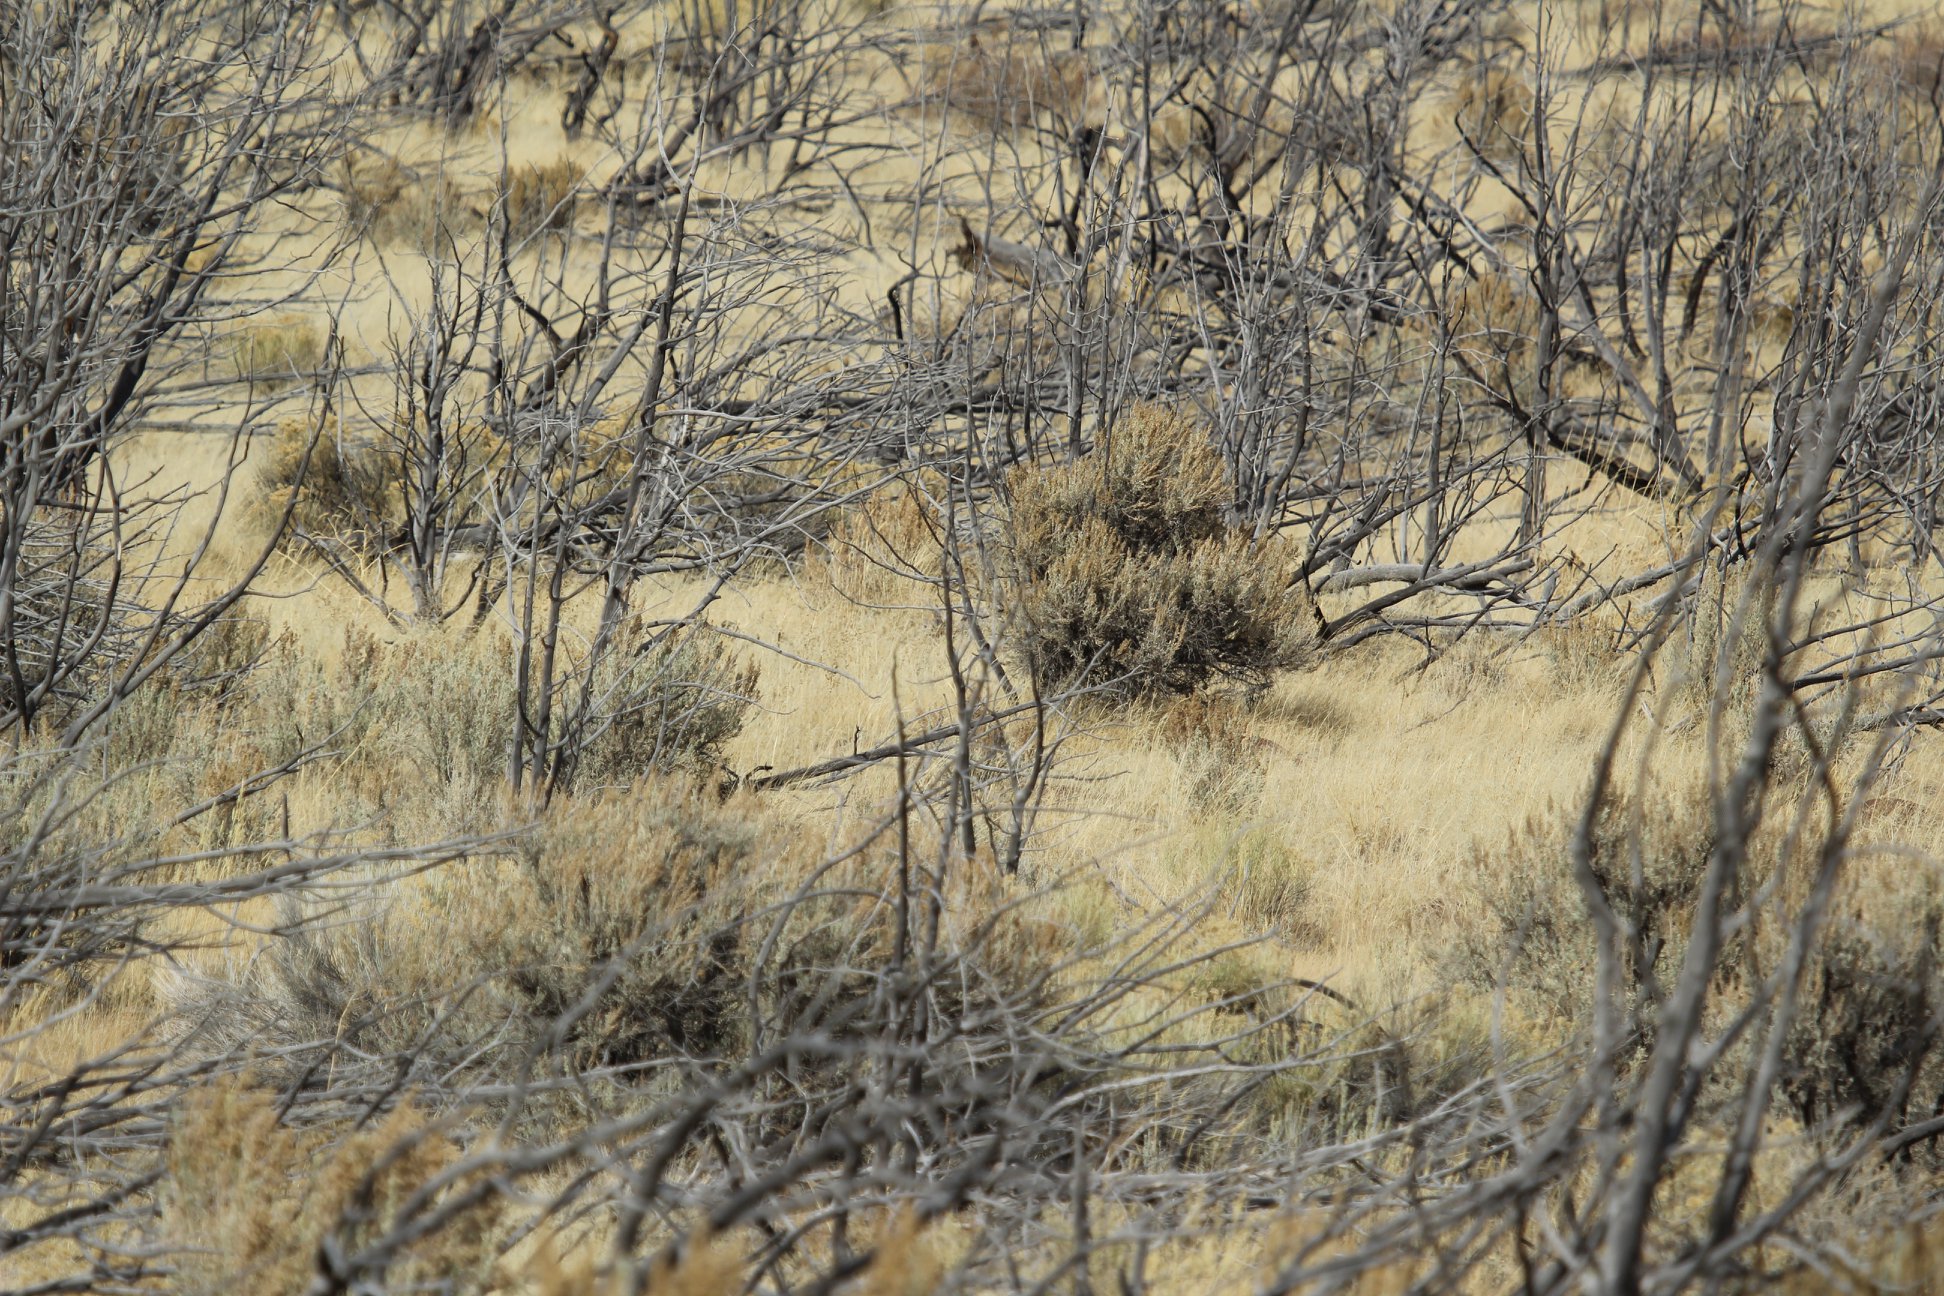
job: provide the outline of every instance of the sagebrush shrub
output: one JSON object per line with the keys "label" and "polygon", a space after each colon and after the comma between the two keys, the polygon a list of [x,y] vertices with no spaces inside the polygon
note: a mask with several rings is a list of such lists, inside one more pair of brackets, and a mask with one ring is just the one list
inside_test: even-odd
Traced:
{"label": "sagebrush shrub", "polygon": [[1144,407],[1115,429],[1111,445],[1073,463],[1023,468],[1011,476],[1010,580],[1027,659],[1043,679],[1061,684],[1098,685],[1129,693],[1187,693],[1221,677],[1261,686],[1273,671],[1302,663],[1314,642],[1313,610],[1296,576],[1296,555],[1276,537],[1261,541],[1224,521],[1231,490],[1223,466],[1200,425],[1180,414]]}
{"label": "sagebrush shrub", "polygon": [[[1528,827],[1502,851],[1480,850],[1473,864],[1488,918],[1477,928],[1460,930],[1454,940],[1463,978],[1482,989],[1502,988],[1518,993],[1539,1018],[1559,1024],[1582,1021],[1591,1013],[1597,946],[1585,899],[1573,874],[1567,847],[1575,825],[1570,815]],[[1685,951],[1695,903],[1715,840],[1705,796],[1657,795],[1641,811],[1624,798],[1607,803],[1596,822],[1591,854],[1591,868],[1608,902],[1636,936],[1621,960],[1619,994],[1644,1035],[1652,1026],[1651,988],[1668,984]],[[1723,955],[1724,966],[1735,961],[1731,950]]]}
{"label": "sagebrush shrub", "polygon": [[1786,1045],[1782,1091],[1806,1128],[1846,1118],[1900,1125],[1910,1119],[1914,1106],[1933,1116],[1939,1095],[1938,1006],[1944,990],[1938,983],[1937,951],[1941,912],[1935,900],[1925,897],[1892,909],[1889,923],[1850,913],[1837,913],[1819,939],[1804,986],[1805,1013],[1793,1023]]}

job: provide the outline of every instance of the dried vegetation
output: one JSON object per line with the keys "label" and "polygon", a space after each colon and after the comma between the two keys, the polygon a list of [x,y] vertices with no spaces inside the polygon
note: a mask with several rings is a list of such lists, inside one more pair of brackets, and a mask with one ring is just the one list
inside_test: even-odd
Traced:
{"label": "dried vegetation", "polygon": [[554,0],[64,0],[0,20],[0,1238],[0,1287],[23,1291],[338,1293],[1445,1292],[1918,1291],[1936,1286],[1944,977],[1938,965],[1944,706],[1937,327],[1944,288],[1934,23],[1691,4],[1105,5],[960,13],[809,0],[559,3]]}

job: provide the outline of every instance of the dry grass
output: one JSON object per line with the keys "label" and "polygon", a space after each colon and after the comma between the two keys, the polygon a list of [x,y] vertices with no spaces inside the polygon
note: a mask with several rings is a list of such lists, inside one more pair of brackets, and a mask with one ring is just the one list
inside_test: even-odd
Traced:
{"label": "dry grass", "polygon": [[231,360],[237,376],[270,388],[304,381],[315,374],[324,358],[325,333],[316,322],[301,317],[285,316],[263,322],[249,322],[239,327],[229,340]]}
{"label": "dry grass", "polygon": [[[1468,942],[1481,992],[1533,896],[1552,895],[1562,933],[1571,937],[1571,890],[1536,888],[1533,869],[1557,868],[1559,808],[1575,804],[1619,687],[1610,641],[1583,627],[1505,654],[1466,648],[1421,671],[1415,653],[1380,649],[1280,677],[1256,703],[1200,695],[1166,706],[1103,713],[1074,756],[1108,781],[1056,785],[1054,799],[1078,812],[1037,864],[1044,877],[1075,871],[1099,881],[1061,891],[1015,927],[1018,957],[1035,963],[1212,888],[1221,902],[1198,939],[1209,946],[1257,931],[1277,940],[1202,973],[1196,994],[1231,996],[1291,975],[1324,978],[1359,1003],[1437,1003],[1439,1016],[1410,1018],[1417,1075],[1465,1075],[1478,1057],[1477,1009],[1447,988],[1450,950]],[[713,957],[688,936],[802,876],[831,830],[829,793],[806,791],[716,806],[678,783],[650,783],[631,795],[567,801],[531,863],[481,861],[413,883],[367,925],[329,936],[364,1003],[390,1005],[362,1029],[415,1029],[462,984],[490,987],[454,1026],[458,1038],[545,1019],[547,1000],[650,927],[660,951],[594,1015],[579,1042],[590,1058],[655,1047],[655,1032],[733,1029],[695,975]],[[498,759],[482,689],[502,648],[489,638],[435,630],[393,644],[338,628],[351,606],[320,590],[270,608],[282,629],[268,661],[221,710],[128,714],[130,754],[159,749],[212,785],[224,779],[212,733],[250,743],[237,767],[344,723],[347,758],[300,780],[287,811],[302,824],[384,813],[388,831],[408,836],[479,824]],[[732,768],[798,763],[882,737],[896,718],[944,699],[934,620],[909,580],[876,566],[834,562],[797,580],[745,581],[720,611],[808,661],[767,661],[760,705],[722,749]],[[215,1093],[184,1125],[220,1119],[227,1134],[200,1140],[170,1200],[177,1219],[214,1243],[195,1281],[281,1291],[284,1262],[265,1239],[288,1238],[288,1211],[322,1219],[335,1185],[364,1171],[362,1142],[330,1147],[263,1124],[257,1098]],[[1266,1093],[1263,1119],[1295,1129],[1370,1120],[1368,1085],[1355,1069]],[[1237,1233],[1173,1253],[1175,1290],[1259,1271],[1282,1245]],[[1538,1040],[1561,1019],[1548,1000],[1569,966],[1555,962],[1551,974],[1515,981],[1510,1025]],[[1870,821],[1890,840],[1910,841],[1910,805],[1936,796],[1934,769],[1919,762]],[[923,533],[915,500],[885,499],[856,540],[892,551]],[[600,1292],[609,1280],[570,1244],[558,1262],[534,1260],[537,1290]],[[1908,894],[1889,859],[1855,881],[1858,912],[1891,920]],[[1655,758],[1662,780],[1691,785],[1704,765],[1697,735],[1667,737]],[[97,1013],[71,1028],[73,1052],[105,1048],[138,1017]],[[239,981],[274,1006],[306,982],[301,957],[276,981]],[[251,951],[244,945],[206,959],[200,974],[237,978]],[[214,1189],[240,1160],[251,1165],[251,1195],[227,1197]],[[918,1242],[910,1270],[884,1260],[886,1291],[928,1271]],[[960,921],[984,911],[1003,891],[956,896]],[[244,1019],[265,1025],[306,1021],[293,1004]],[[642,1013],[637,1003],[690,1003],[693,1013]],[[380,685],[360,715],[352,680]],[[556,981],[510,976],[533,967],[552,968]],[[884,788],[882,771],[851,795]]]}
{"label": "dry grass", "polygon": [[1019,33],[1003,29],[975,31],[954,45],[927,47],[921,60],[918,87],[927,102],[934,103],[988,130],[1007,134],[1030,125],[1043,116],[1071,127],[1083,117],[1092,95],[1093,77],[1085,52],[1052,48],[1052,35]]}
{"label": "dry grass", "polygon": [[[1285,592],[1291,553],[1242,544],[1217,522],[1227,488],[1196,430],[1149,411],[1107,460],[1019,471],[1011,482],[1031,560],[1013,609],[1042,631],[1042,668],[1071,674],[1104,659],[1114,679],[1149,672],[1169,702],[1088,707],[1048,797],[1058,821],[1034,862],[1034,878],[1072,879],[995,936],[995,960],[1042,967],[1155,914],[1213,895],[1211,915],[1179,952],[1269,938],[1195,973],[1192,996],[1242,995],[1291,975],[1325,980],[1413,1043],[1422,1074],[1459,1077],[1477,1063],[1484,1000],[1504,984],[1514,1034],[1544,1043],[1584,1007],[1586,936],[1561,845],[1627,669],[1611,624],[1550,627],[1519,643],[1474,640],[1432,662],[1402,643],[1319,660],[1308,638],[1314,611]],[[267,957],[263,943],[208,916],[212,947],[152,984],[140,976],[5,1058],[9,1079],[55,1074],[74,1058],[107,1052],[162,1006],[234,1013],[224,1030],[325,1036],[355,1020],[375,1051],[420,1032],[462,986],[480,991],[447,1026],[454,1041],[525,1040],[625,948],[646,950],[578,1029],[573,1058],[592,1065],[735,1041],[746,950],[701,942],[798,882],[894,789],[889,765],[845,785],[716,799],[716,771],[787,768],[874,744],[950,697],[936,619],[937,517],[921,489],[901,485],[839,518],[823,553],[796,572],[739,580],[714,614],[791,655],[763,658],[711,648],[680,671],[736,702],[699,712],[675,762],[660,760],[661,715],[620,726],[521,857],[470,859],[397,888],[383,905]],[[501,824],[509,646],[495,624],[397,631],[295,554],[269,574],[264,605],[202,648],[179,682],[116,717],[114,761],[155,766],[105,799],[80,833],[212,794],[326,733],[340,752],[280,788],[163,837],[183,850],[355,822],[370,840],[411,840]],[[322,1228],[354,1190],[373,1193],[376,1221],[455,1153],[429,1135],[364,1189],[377,1149],[423,1130],[409,1103],[370,1131],[334,1141],[280,1126],[262,1091],[240,1084],[213,1089],[181,1113],[167,1171],[171,1228],[207,1242],[183,1271],[183,1291],[301,1291]],[[1805,1116],[1873,1099],[1838,1063],[1894,1066],[1895,1024],[1934,1006],[1909,992],[1930,926],[1944,836],[1925,811],[1944,791],[1934,739],[1921,736],[1862,824],[1866,863],[1844,885],[1841,920],[1812,973],[1833,1027],[1796,1045]],[[1717,573],[1641,705],[1663,722],[1651,753],[1661,806],[1642,918],[1671,925],[1670,959],[1696,854],[1691,796],[1708,778],[1701,707],[1740,588]],[[472,223],[496,195],[515,241],[572,231],[581,172],[566,162],[517,163],[470,199],[447,176],[364,155],[344,167],[344,218],[377,245],[425,247]],[[1097,98],[1088,56],[1003,30],[927,49],[919,70],[927,97],[994,134],[1087,117]],[[267,450],[264,499],[311,531],[339,536],[388,517],[381,467],[358,440],[290,423]],[[1316,1235],[1309,1219],[1210,1221],[1202,1241],[1166,1244],[1158,1290],[1213,1291],[1258,1277]],[[1463,290],[1454,321],[1469,351],[1518,374],[1529,343],[1530,296],[1490,274]],[[1484,67],[1453,94],[1454,115],[1490,157],[1512,158],[1531,129],[1532,94],[1513,73]],[[957,1250],[952,1225],[876,1220],[884,1250],[857,1285],[874,1293],[929,1291]],[[1284,1132],[1372,1119],[1368,1089],[1348,1067],[1265,1096],[1262,1118]],[[315,367],[322,334],[293,318],[238,333],[237,372],[275,384]],[[497,1289],[589,1294],[613,1288],[585,1238],[562,1237]],[[1639,506],[1576,522],[1572,543],[1628,561],[1663,550],[1676,522]],[[1207,665],[1180,650],[1228,608],[1250,655],[1223,664],[1255,686],[1246,697],[1209,694]],[[703,1239],[651,1280],[651,1291],[711,1293],[737,1282],[732,1246]],[[962,933],[1027,889],[974,858],[943,921]],[[411,1262],[426,1280],[480,1273],[483,1215]],[[1935,1238],[1915,1232],[1881,1241],[1883,1273],[1936,1275]],[[732,37],[751,11],[704,1],[681,18],[698,46]],[[1357,1290],[1406,1290],[1419,1273],[1404,1259]],[[1157,153],[1191,151],[1194,125],[1161,122]],[[325,962],[345,974],[337,1000],[305,992]],[[9,1028],[60,1011],[53,994],[17,1005]],[[1745,650],[1726,654],[1744,699],[1753,664]],[[1779,302],[1759,318],[1770,335],[1791,319]],[[659,593],[676,606],[694,586],[672,578]],[[1094,1286],[1112,1283],[1112,1252],[1102,1252]],[[1169,621],[1174,595],[1204,599]]]}
{"label": "dry grass", "polygon": [[542,234],[567,232],[572,228],[576,207],[576,191],[581,177],[572,163],[564,159],[546,164],[524,163],[510,169],[502,195],[509,242],[517,246],[524,244]]}
{"label": "dry grass", "polygon": [[412,169],[394,158],[356,153],[342,165],[340,177],[344,218],[354,232],[382,246],[400,246],[413,250],[437,249],[476,223],[476,217],[442,164]]}

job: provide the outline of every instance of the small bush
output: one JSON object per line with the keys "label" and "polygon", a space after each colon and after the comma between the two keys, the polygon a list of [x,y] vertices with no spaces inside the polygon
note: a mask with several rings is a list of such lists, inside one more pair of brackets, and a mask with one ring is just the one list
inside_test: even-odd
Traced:
{"label": "small bush", "polygon": [[[1502,987],[1518,995],[1540,1020],[1555,1024],[1583,1023],[1590,1011],[1597,950],[1583,895],[1573,875],[1567,849],[1575,819],[1566,815],[1555,821],[1526,827],[1503,852],[1480,851],[1474,868],[1488,917],[1480,927],[1459,932],[1456,942],[1460,979],[1484,990]],[[1704,795],[1662,795],[1637,816],[1631,803],[1616,799],[1603,808],[1595,828],[1591,867],[1609,901],[1639,937],[1621,969],[1623,1010],[1633,1013],[1644,1034],[1651,1029],[1652,1004],[1645,993],[1654,985],[1665,985],[1685,950],[1693,908],[1713,844],[1710,814]],[[1735,963],[1732,952],[1722,958],[1724,972]]]}
{"label": "small bush", "polygon": [[513,169],[507,177],[503,197],[508,242],[516,246],[544,233],[562,233],[571,229],[576,209],[577,171],[569,162],[561,160],[546,165],[526,164]]}
{"label": "small bush", "polygon": [[1272,672],[1303,662],[1314,640],[1313,611],[1295,576],[1295,554],[1279,540],[1260,542],[1223,521],[1230,490],[1221,462],[1200,426],[1182,416],[1147,407],[1116,428],[1111,446],[1071,464],[1021,469],[1011,477],[1010,575],[1015,609],[1029,662],[1042,679],[1062,684],[1098,685],[1129,693],[1187,693],[1222,677],[1262,687]]}
{"label": "small bush", "polygon": [[291,521],[297,530],[313,536],[352,539],[383,522],[388,513],[389,482],[383,458],[377,447],[344,439],[335,420],[319,429],[298,418],[282,421],[257,474],[263,512],[279,517],[296,495]]}

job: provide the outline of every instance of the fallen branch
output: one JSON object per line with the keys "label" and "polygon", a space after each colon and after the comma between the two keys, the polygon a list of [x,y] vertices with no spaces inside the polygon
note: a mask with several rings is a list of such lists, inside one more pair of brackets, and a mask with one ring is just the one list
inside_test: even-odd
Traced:
{"label": "fallen branch", "polygon": [[[834,758],[803,767],[743,780],[746,785],[759,790],[769,790],[811,780],[825,778],[888,759],[916,753],[932,744],[960,735],[962,726],[959,722],[935,728],[920,734],[849,755]],[[1038,708],[1045,704],[1038,700],[1025,702],[987,714],[978,721],[974,728],[981,728]]]}

